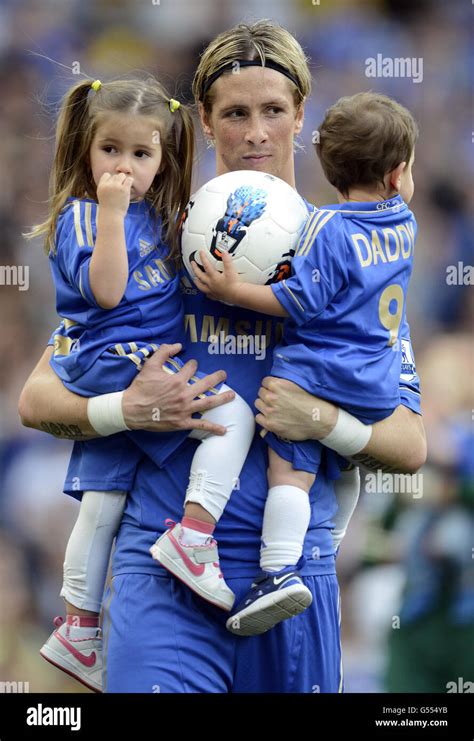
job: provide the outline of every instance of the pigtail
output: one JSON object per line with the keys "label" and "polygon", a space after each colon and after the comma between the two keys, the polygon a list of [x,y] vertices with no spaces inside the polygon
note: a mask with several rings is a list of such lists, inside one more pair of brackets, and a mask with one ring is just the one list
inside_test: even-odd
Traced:
{"label": "pigtail", "polygon": [[68,197],[72,195],[79,197],[95,197],[95,191],[91,194],[91,183],[92,179],[89,175],[89,150],[91,139],[91,131],[88,108],[91,81],[81,81],[71,88],[63,99],[56,129],[55,154],[49,182],[49,217],[42,223],[34,226],[31,231],[23,235],[29,239],[45,234],[45,253],[55,252],[55,238],[57,219]]}
{"label": "pigtail", "polygon": [[179,234],[182,218],[191,195],[192,172],[194,155],[194,124],[190,111],[177,101],[170,99],[167,104],[171,117],[171,125],[164,143],[163,155],[165,159],[165,165],[160,180],[159,195],[154,204],[161,216],[161,238],[168,245],[170,252],[170,258],[178,266],[180,259],[180,239]]}
{"label": "pigtail", "polygon": [[89,114],[88,110],[91,87],[90,81],[83,81],[71,88],[65,97],[58,120],[56,139],[56,149],[50,181],[50,195],[60,193],[67,187],[74,187],[79,179],[83,188],[81,174],[78,169],[78,158],[83,156],[85,149],[88,153],[90,141],[85,141],[85,134],[88,130]]}
{"label": "pigtail", "polygon": [[175,217],[172,223],[171,243],[173,257],[179,258],[179,245],[180,237],[179,233],[183,216],[191,195],[192,176],[195,146],[195,133],[193,120],[189,110],[180,105],[179,111],[175,115],[179,115],[181,119],[181,123],[177,138],[177,149],[176,156],[178,176],[175,183],[174,196],[172,207]]}

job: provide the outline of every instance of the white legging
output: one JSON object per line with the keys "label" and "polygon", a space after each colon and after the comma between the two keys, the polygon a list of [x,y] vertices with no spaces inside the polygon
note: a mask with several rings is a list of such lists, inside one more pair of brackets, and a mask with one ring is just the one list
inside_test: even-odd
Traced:
{"label": "white legging", "polygon": [[[77,608],[100,613],[104,588],[113,540],[119,528],[126,502],[127,492],[119,491],[84,491],[78,517],[70,537],[65,554],[63,586],[60,595]],[[228,432],[221,437],[202,430],[192,430],[189,437],[201,440],[192,459],[189,484],[184,502],[194,502],[200,504],[218,521],[236,485],[253,438],[255,427],[253,414],[250,408],[240,396],[236,395],[232,401],[203,413],[203,418],[226,427]],[[228,391],[229,387],[223,384],[220,392]]]}
{"label": "white legging", "polygon": [[348,525],[358,501],[360,492],[360,477],[359,468],[355,467],[346,471],[341,471],[341,477],[335,483],[335,494],[338,506],[338,509],[334,518],[335,527],[331,532],[335,550],[339,546],[345,536]]}

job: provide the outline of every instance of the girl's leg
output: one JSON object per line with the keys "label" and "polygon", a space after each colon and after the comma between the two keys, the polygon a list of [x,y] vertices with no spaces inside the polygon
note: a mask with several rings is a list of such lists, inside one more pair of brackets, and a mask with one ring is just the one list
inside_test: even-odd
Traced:
{"label": "girl's leg", "polygon": [[112,544],[121,520],[126,500],[126,492],[118,491],[107,492],[85,491],[83,496],[78,517],[67,546],[64,567],[64,580],[61,595],[66,599],[67,620],[65,625],[60,617],[54,620],[56,628],[40,650],[41,655],[48,661],[96,692],[102,692],[102,642],[99,627],[99,615]]}
{"label": "girl's leg", "polygon": [[[223,436],[213,435],[209,433],[195,430],[190,433],[190,437],[200,439],[201,443],[196,450],[191,466],[190,480],[185,499],[182,542],[187,545],[200,545],[213,532],[215,524],[220,518],[232,492],[238,483],[239,476],[251,445],[255,429],[254,416],[249,406],[240,396],[236,396],[233,401],[204,413],[203,417],[227,428],[227,433]],[[222,391],[228,390],[228,386],[223,385]]]}
{"label": "girl's leg", "polygon": [[190,436],[201,440],[192,460],[189,485],[186,493],[184,515],[181,523],[175,524],[159,538],[150,550],[152,557],[203,598],[227,611],[232,608],[235,596],[225,583],[220,567],[216,541],[211,536],[232,492],[235,487],[254,435],[254,418],[249,406],[237,395],[232,402],[206,412],[203,416],[227,428],[227,433],[222,437],[199,431],[193,431]]}
{"label": "girl's leg", "polygon": [[296,565],[302,554],[304,540],[309,524],[311,511],[309,500],[309,492],[315,479],[315,475],[307,472],[293,469],[292,464],[279,456],[273,449],[269,447],[269,468],[268,473],[269,489],[264,512],[260,558],[260,565],[263,571],[278,571],[287,566]]}
{"label": "girl's leg", "polygon": [[61,595],[65,598],[68,615],[87,617],[98,617],[101,607],[103,593],[113,540],[120,525],[126,501],[126,492],[118,491],[101,492],[97,491],[84,491],[78,517],[72,532],[67,546],[64,565],[64,577]]}

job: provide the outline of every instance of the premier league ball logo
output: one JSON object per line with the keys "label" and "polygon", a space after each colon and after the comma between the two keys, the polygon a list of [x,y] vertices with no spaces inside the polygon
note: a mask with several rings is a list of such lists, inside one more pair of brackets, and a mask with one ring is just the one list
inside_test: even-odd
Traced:
{"label": "premier league ball logo", "polygon": [[225,252],[233,254],[246,234],[247,228],[253,221],[261,216],[265,210],[267,193],[262,189],[244,186],[235,190],[228,198],[225,215],[217,223],[213,232],[213,236],[210,248],[211,255],[218,260],[222,260],[222,253]]}

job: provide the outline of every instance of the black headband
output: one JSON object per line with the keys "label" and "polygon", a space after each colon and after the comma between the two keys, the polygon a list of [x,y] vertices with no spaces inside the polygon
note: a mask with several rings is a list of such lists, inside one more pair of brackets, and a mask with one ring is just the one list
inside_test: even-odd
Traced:
{"label": "black headband", "polygon": [[223,66],[207,78],[205,82],[200,97],[201,102],[205,95],[214,82],[223,74],[228,71],[235,69],[238,64],[238,68],[243,67],[264,67],[272,69],[284,75],[294,83],[299,89],[299,82],[295,76],[287,69],[283,66],[270,60],[265,60],[264,65],[260,59],[256,60],[235,60]]}

